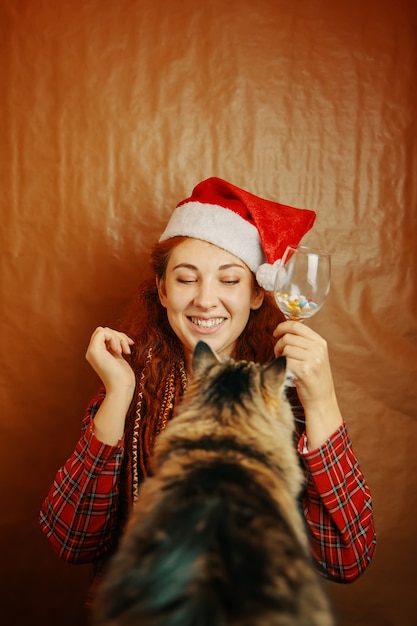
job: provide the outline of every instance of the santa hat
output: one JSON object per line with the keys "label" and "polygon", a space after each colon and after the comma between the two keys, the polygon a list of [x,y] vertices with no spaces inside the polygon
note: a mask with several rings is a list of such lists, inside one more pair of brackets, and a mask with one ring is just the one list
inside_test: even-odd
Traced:
{"label": "santa hat", "polygon": [[162,241],[177,236],[183,236],[195,238],[211,243],[231,253],[246,263],[257,276],[258,283],[268,290],[272,290],[273,265],[281,259],[288,245],[297,245],[301,239],[313,225],[316,215],[314,211],[292,207],[259,197],[219,178],[211,177],[201,182],[194,188],[191,196],[177,205],[160,239]]}

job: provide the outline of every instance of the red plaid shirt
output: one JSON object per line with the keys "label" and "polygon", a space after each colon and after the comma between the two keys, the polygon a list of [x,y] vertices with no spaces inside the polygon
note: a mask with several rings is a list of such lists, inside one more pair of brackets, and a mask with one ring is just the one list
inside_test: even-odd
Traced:
{"label": "red plaid shirt", "polygon": [[[352,582],[362,573],[371,560],[375,547],[375,536],[370,492],[365,482],[348,436],[346,425],[344,423],[322,447],[311,452],[305,452],[305,434],[301,436],[297,446],[306,471],[307,486],[301,502],[309,533],[312,555],[324,577],[340,582]],[[41,527],[59,556],[70,563],[86,563],[93,562],[110,552],[119,533],[118,525],[119,476],[124,450],[123,439],[116,447],[101,443],[93,434],[93,419],[104,397],[103,390],[88,406],[82,428],[82,435],[72,455],[58,472],[48,495],[42,505],[40,516]]]}

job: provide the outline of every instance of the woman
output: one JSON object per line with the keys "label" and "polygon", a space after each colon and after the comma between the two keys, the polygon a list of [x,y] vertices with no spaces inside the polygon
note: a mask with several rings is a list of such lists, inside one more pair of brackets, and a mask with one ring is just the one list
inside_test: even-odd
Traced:
{"label": "woman", "polygon": [[359,467],[336,399],[326,342],[307,326],[295,321],[283,321],[269,293],[259,284],[276,259],[281,257],[287,245],[298,243],[314,222],[315,214],[311,211],[297,209],[259,198],[218,178],[210,178],[196,186],[190,198],[179,203],[151,256],[152,277],[143,283],[131,313],[123,329],[96,328],[85,356],[102,381],[103,387],[87,408],[80,439],[73,454],[59,471],[41,510],[41,527],[59,556],[71,563],[104,562],[114,550],[141,483],[151,470],[149,464],[155,439],[172,417],[191,375],[191,355],[198,340],[203,339],[220,355],[263,362],[284,354],[296,380],[296,393],[292,393],[295,411],[305,419],[305,428],[300,429],[297,446],[306,474],[306,488],[302,503],[314,559],[323,576],[339,582],[352,582],[365,570],[374,552],[375,536],[370,493]]}

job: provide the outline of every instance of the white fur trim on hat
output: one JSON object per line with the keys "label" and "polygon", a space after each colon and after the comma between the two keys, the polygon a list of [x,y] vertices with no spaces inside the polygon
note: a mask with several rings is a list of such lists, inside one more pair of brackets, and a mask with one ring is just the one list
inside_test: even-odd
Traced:
{"label": "white fur trim on hat", "polygon": [[278,259],[272,264],[267,263],[260,265],[256,273],[256,277],[258,284],[262,287],[267,291],[273,292],[278,271],[282,270],[285,271],[282,265],[282,260]]}
{"label": "white fur trim on hat", "polygon": [[262,249],[258,229],[232,210],[216,205],[193,201],[177,206],[159,240],[160,242],[175,236],[184,236],[199,239],[215,245],[229,252],[246,263],[252,271],[256,272],[260,265],[266,260]]}

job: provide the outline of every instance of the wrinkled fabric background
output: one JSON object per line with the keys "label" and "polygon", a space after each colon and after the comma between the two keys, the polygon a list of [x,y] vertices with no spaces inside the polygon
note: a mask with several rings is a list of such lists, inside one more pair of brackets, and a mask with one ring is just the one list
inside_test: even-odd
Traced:
{"label": "wrinkled fabric background", "polygon": [[330,249],[333,265],[332,289],[327,304],[310,323],[329,343],[339,400],[364,473],[373,493],[378,539],[375,559],[361,579],[350,585],[327,584],[340,626],[416,626],[417,495],[416,322],[417,6],[415,0],[181,0],[0,0],[1,370],[1,624],[84,625],[83,601],[91,574],[88,566],[67,565],[56,558],[38,526],[38,510],[58,468],[73,451],[85,406],[100,383],[83,358],[91,333],[97,325],[116,325],[144,270],[149,249],[177,202],[187,197],[196,183],[211,175],[220,176],[259,195],[318,212],[315,229],[303,242]]}

